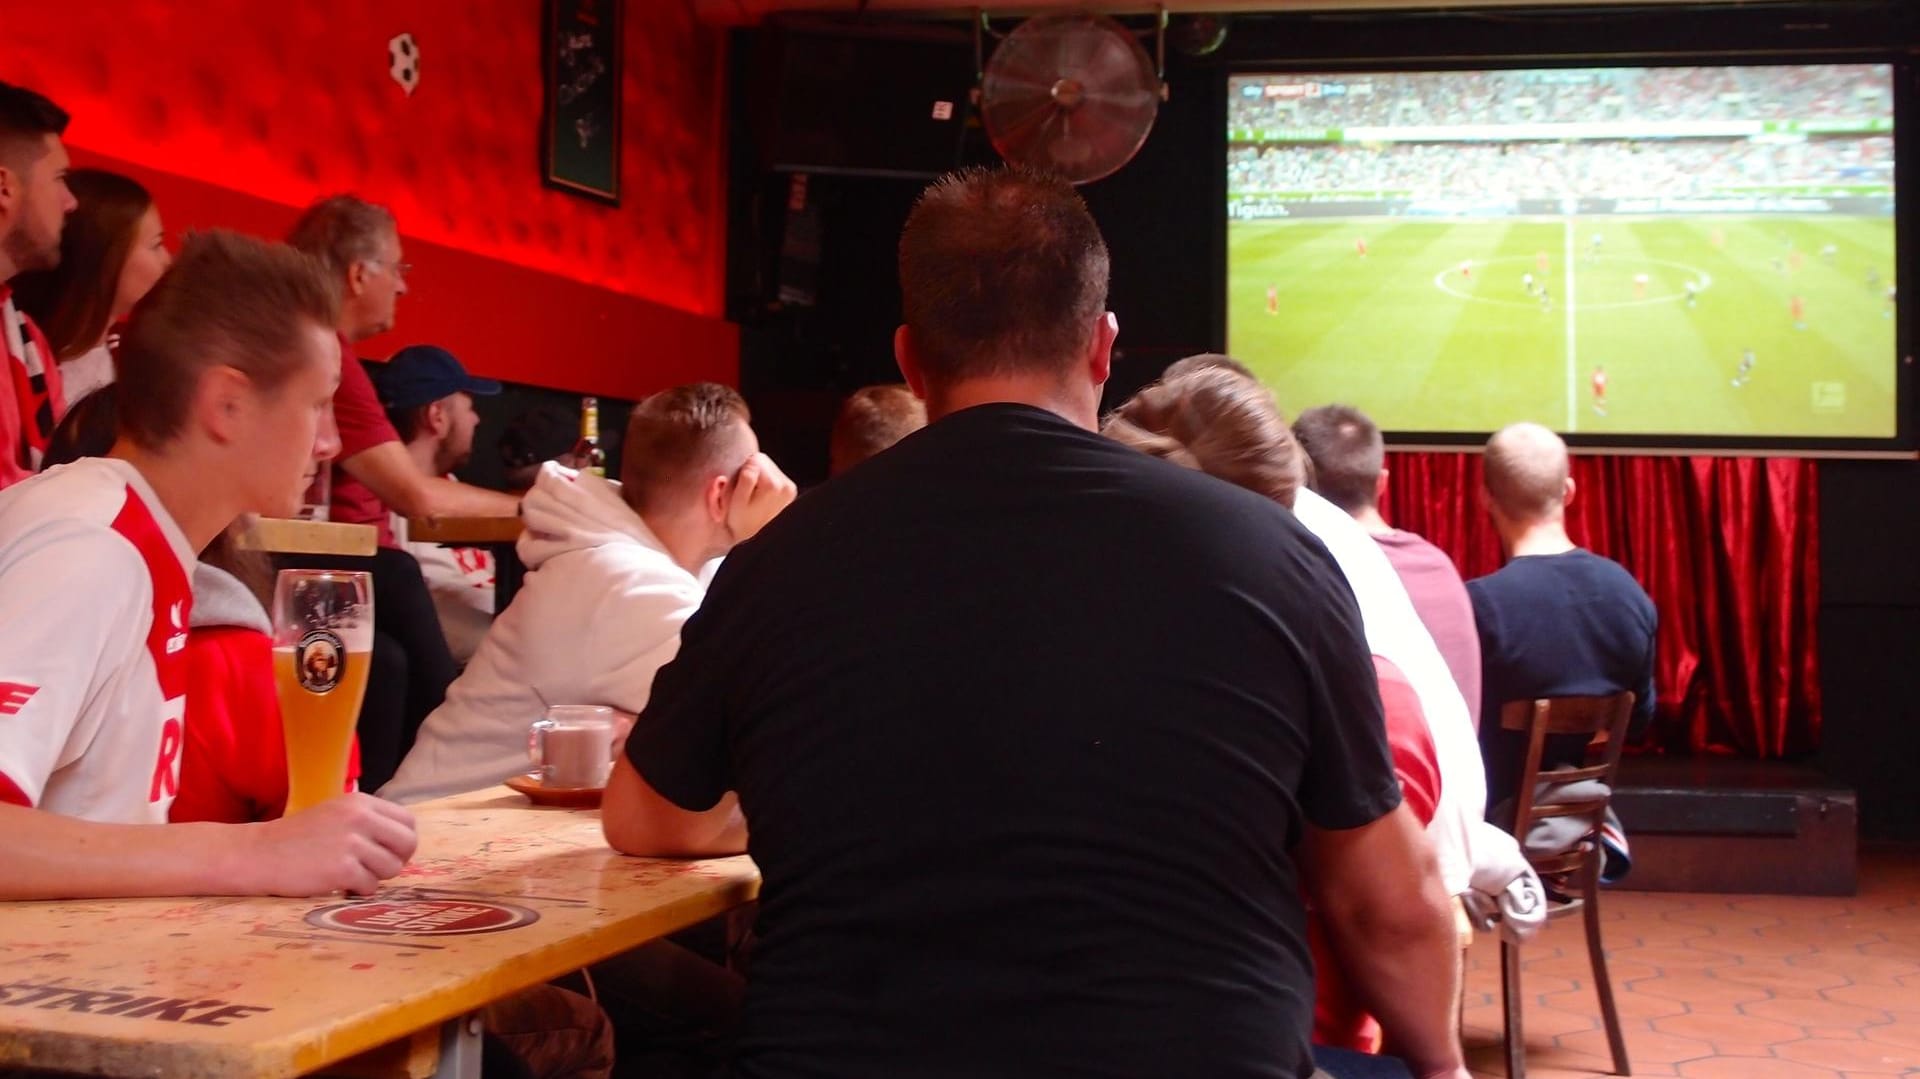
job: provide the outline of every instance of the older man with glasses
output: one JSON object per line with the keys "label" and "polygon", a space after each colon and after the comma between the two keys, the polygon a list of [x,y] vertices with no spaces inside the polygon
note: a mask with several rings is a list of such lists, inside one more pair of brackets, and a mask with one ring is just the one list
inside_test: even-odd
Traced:
{"label": "older man with glasses", "polygon": [[[372,559],[330,560],[374,572],[378,618],[373,666],[360,724],[364,788],[376,789],[393,774],[424,718],[439,705],[457,672],[418,564],[397,543],[389,523],[390,512],[409,519],[448,516],[510,516],[517,512],[516,498],[421,471],[385,412],[369,375],[354,355],[353,344],[393,328],[397,300],[406,293],[407,270],[397,226],[390,210],[344,193],[324,198],[307,209],[291,231],[288,242],[324,262],[342,280],[343,301],[337,326],[343,353],[340,387],[333,402],[343,448],[334,464],[330,513],[333,521],[370,524],[378,529],[380,548]],[[330,561],[308,558],[308,565]]]}

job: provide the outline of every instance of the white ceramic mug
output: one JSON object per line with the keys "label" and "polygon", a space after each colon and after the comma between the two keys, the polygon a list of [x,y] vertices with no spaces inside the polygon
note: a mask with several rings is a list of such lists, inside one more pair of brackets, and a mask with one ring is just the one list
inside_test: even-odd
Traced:
{"label": "white ceramic mug", "polygon": [[595,789],[604,787],[611,772],[616,739],[620,731],[619,712],[609,707],[582,705],[555,705],[547,708],[544,717],[531,725],[529,733],[529,755],[543,786],[556,789]]}

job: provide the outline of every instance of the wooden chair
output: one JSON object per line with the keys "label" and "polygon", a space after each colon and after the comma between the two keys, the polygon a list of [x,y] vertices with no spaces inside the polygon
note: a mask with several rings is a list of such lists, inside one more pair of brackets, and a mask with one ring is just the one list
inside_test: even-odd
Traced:
{"label": "wooden chair", "polygon": [[[1566,853],[1527,859],[1542,879],[1554,874],[1578,883],[1579,896],[1550,906],[1548,918],[1558,918],[1578,912],[1583,915],[1590,962],[1616,1075],[1631,1075],[1602,943],[1598,904],[1598,884],[1604,856],[1599,833],[1611,797],[1567,798],[1564,793],[1567,784],[1594,779],[1613,789],[1635,695],[1629,691],[1608,696],[1545,698],[1505,703],[1500,716],[1502,729],[1525,733],[1528,744],[1515,801],[1514,835],[1523,842],[1534,822],[1551,817],[1578,817],[1587,825],[1583,837]],[[1509,1079],[1523,1079],[1525,1073],[1519,945],[1501,939],[1503,1005],[1505,1013],[1505,1046]],[[1601,764],[1540,773],[1541,760],[1547,735],[1606,736]]]}

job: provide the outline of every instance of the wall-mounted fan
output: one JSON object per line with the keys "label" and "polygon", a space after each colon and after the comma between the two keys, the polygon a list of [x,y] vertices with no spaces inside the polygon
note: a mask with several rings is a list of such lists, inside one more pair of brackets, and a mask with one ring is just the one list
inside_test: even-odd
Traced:
{"label": "wall-mounted fan", "polygon": [[1102,179],[1124,165],[1145,142],[1166,92],[1158,64],[1149,56],[1134,33],[1112,18],[1090,12],[1039,15],[1020,24],[996,47],[984,70],[980,101],[983,124],[996,151],[1009,162],[1054,172],[1077,184]]}

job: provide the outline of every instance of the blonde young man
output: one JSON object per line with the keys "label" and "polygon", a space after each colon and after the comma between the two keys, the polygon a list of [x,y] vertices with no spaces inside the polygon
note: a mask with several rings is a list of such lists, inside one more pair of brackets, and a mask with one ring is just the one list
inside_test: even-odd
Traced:
{"label": "blonde young man", "polygon": [[713,561],[755,533],[794,499],[794,486],[759,448],[744,401],[728,387],[704,382],[663,391],[636,405],[626,429],[620,484],[548,463],[524,500],[525,531],[516,548],[529,572],[516,599],[500,616],[439,709],[429,716],[414,747],[381,795],[404,803],[490,786],[527,769],[527,727],[550,704],[593,704],[636,713],[647,705],[655,672],[678,651],[680,628],[701,604]]}
{"label": "blonde young man", "polygon": [[185,694],[184,651],[196,554],[245,512],[286,516],[296,509],[305,477],[339,448],[329,409],[340,371],[337,288],[312,260],[282,245],[219,232],[190,237],[174,266],[137,307],[121,346],[119,436],[109,456],[74,462],[0,492],[0,866],[0,899],[169,895],[369,893],[402,868],[415,849],[414,821],[404,808],[354,793],[284,819],[258,824],[164,824],[178,785]]}

